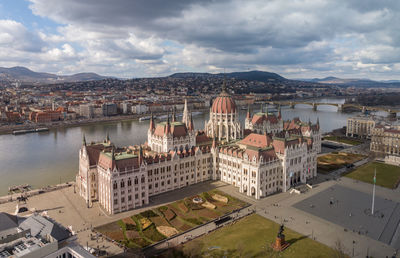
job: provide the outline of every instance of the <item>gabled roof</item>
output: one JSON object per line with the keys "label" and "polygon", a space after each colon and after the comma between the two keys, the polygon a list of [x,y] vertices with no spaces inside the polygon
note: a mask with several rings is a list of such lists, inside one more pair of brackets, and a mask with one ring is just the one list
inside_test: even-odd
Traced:
{"label": "gabled roof", "polygon": [[91,145],[87,145],[86,148],[89,159],[89,162],[90,166],[96,165],[98,163],[99,159],[100,152],[105,149],[106,146],[103,144],[93,144]]}
{"label": "gabled roof", "polygon": [[262,112],[254,114],[251,123],[254,124],[262,124],[264,121],[267,122],[269,121],[271,124],[275,124],[279,122],[279,121],[275,114],[271,113],[260,113]]}
{"label": "gabled roof", "polygon": [[270,146],[270,145],[272,141],[271,137],[267,135],[258,134],[254,133],[251,133],[251,134],[247,136],[242,140],[239,142],[237,143],[240,144],[257,147],[258,148],[264,148]]}
{"label": "gabled roof", "polygon": [[45,238],[47,234],[48,235],[49,235],[58,241],[62,241],[68,238],[69,238],[70,234],[68,230],[65,228],[52,221],[51,220],[39,215],[33,214],[27,218],[22,221],[19,226],[21,229],[26,230],[30,229],[32,237],[33,236],[41,236]]}
{"label": "gabled roof", "polygon": [[6,230],[13,228],[19,227],[18,226],[18,217],[4,212],[0,212],[0,232]]}
{"label": "gabled roof", "polygon": [[[188,131],[185,124],[181,122],[171,122],[170,125],[170,132],[174,138],[185,137],[188,133]],[[157,123],[154,133],[154,135],[161,137],[165,135],[166,131],[166,126],[167,128],[168,124],[167,122]]]}

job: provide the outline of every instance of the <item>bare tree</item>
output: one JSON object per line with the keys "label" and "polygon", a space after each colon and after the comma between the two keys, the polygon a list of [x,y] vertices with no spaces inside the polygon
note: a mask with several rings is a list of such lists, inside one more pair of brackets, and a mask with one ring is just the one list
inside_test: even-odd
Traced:
{"label": "bare tree", "polygon": [[338,238],[335,243],[335,252],[334,257],[337,258],[343,258],[347,257],[345,253],[345,248],[343,244],[339,238]]}

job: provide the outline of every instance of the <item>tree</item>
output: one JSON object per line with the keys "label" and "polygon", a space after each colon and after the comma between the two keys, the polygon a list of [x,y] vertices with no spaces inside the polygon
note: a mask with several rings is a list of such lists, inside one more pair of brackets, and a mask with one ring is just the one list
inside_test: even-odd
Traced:
{"label": "tree", "polygon": [[339,238],[338,238],[335,243],[335,253],[334,257],[339,258],[343,258],[347,257],[345,253],[345,248],[343,244]]}

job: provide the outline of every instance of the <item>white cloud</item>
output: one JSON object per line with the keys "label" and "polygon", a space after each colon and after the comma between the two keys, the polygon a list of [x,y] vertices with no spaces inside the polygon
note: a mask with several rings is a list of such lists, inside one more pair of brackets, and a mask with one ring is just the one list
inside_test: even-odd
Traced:
{"label": "white cloud", "polygon": [[[277,72],[289,77],[322,76],[333,73],[337,76],[344,75],[369,73],[370,77],[392,76],[399,72],[400,52],[400,32],[397,27],[400,22],[400,2],[396,0],[383,1],[379,4],[375,1],[320,0],[312,1],[307,0],[287,1],[274,0],[270,1],[258,0],[245,1],[235,0],[213,1],[116,0],[112,1],[100,0],[29,0],[34,14],[51,19],[60,24],[57,34],[47,34],[43,32],[30,32],[20,23],[8,21],[9,25],[0,25],[0,47],[11,45],[15,60],[32,58],[29,63],[36,63],[46,68],[45,58],[53,62],[46,67],[60,71],[94,71],[108,75],[125,76],[146,76],[163,75],[176,71],[217,71],[224,67],[230,70],[266,69]],[[35,44],[30,40],[19,40],[29,43],[10,45],[18,38],[36,38]],[[26,52],[35,52],[38,54],[26,54]]]}

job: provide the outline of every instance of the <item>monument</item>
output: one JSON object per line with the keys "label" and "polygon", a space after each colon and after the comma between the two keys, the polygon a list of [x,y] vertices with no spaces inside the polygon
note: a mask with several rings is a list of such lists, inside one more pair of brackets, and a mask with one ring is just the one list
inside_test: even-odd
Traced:
{"label": "monument", "polygon": [[283,234],[284,228],[284,226],[283,223],[280,227],[278,234],[276,238],[275,243],[272,244],[272,248],[276,251],[282,251],[286,249],[290,244],[289,243],[285,241],[285,235]]}

